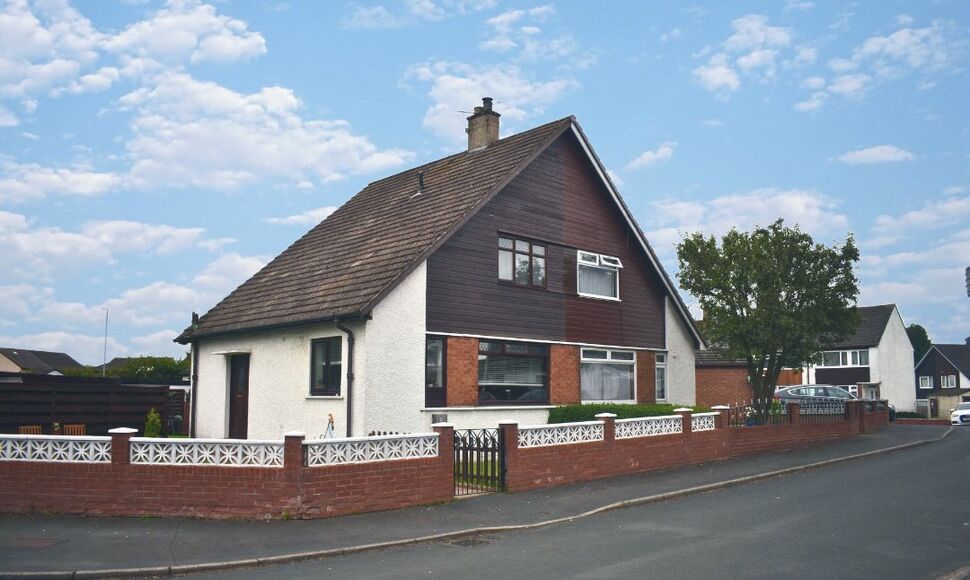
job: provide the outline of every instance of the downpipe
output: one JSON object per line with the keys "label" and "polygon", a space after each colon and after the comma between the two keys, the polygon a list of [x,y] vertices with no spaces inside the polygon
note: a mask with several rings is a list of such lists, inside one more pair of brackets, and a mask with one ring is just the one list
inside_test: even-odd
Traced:
{"label": "downpipe", "polygon": [[353,398],[354,368],[355,336],[352,330],[344,325],[342,321],[338,319],[336,323],[336,328],[347,335],[348,351],[347,371],[346,408],[346,437],[352,437]]}

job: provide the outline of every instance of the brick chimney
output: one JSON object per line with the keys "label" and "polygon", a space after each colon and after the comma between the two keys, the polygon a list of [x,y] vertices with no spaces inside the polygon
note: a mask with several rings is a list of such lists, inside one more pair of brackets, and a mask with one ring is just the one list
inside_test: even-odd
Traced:
{"label": "brick chimney", "polygon": [[468,135],[468,151],[484,148],[499,139],[499,122],[500,114],[492,110],[492,98],[486,97],[482,99],[483,105],[479,107],[475,107],[473,115],[467,117],[468,125],[466,132]]}

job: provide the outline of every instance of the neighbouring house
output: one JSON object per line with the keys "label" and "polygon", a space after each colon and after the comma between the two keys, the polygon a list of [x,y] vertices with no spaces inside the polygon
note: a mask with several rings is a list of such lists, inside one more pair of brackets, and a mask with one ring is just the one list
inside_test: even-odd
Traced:
{"label": "neighbouring house", "polygon": [[[722,352],[713,349],[695,351],[696,404],[705,406],[724,405],[732,405],[751,402],[753,396],[746,361],[727,356]],[[799,369],[784,369],[780,372],[777,385],[780,386],[801,384],[803,371]]]}
{"label": "neighbouring house", "polygon": [[26,373],[31,374],[62,375],[64,370],[71,368],[81,367],[82,365],[65,353],[13,348],[0,348],[0,372]]}
{"label": "neighbouring house", "polygon": [[970,340],[969,336],[963,344],[934,344],[915,366],[916,388],[916,405],[919,412],[930,417],[949,417],[949,410],[961,402],[970,401]]}
{"label": "neighbouring house", "polygon": [[695,403],[694,352],[705,346],[683,302],[576,121],[570,116],[499,140],[499,116],[487,98],[468,119],[468,150],[373,182],[291,246],[184,331],[176,341],[192,345],[194,433],[200,437],[278,438],[283,431],[300,430],[315,438],[326,432],[328,416],[333,416],[335,435],[428,431],[433,422],[447,420],[460,428],[490,426],[509,418],[526,424],[545,423],[551,405],[595,401]]}
{"label": "neighbouring house", "polygon": [[900,411],[914,411],[916,403],[913,386],[913,348],[906,332],[904,323],[895,304],[857,307],[858,325],[850,336],[826,347],[823,353],[824,361],[819,365],[805,368],[806,382],[810,384],[826,384],[843,386],[857,397],[868,399],[887,399]]}

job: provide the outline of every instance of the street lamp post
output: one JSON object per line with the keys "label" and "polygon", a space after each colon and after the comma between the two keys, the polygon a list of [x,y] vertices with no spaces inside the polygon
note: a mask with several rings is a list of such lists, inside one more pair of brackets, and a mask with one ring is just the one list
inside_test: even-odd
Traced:
{"label": "street lamp post", "polygon": [[103,379],[106,375],[106,356],[107,344],[108,322],[108,317],[109,309],[106,307],[102,308],[105,312],[105,324],[104,333],[103,352],[102,375]]}

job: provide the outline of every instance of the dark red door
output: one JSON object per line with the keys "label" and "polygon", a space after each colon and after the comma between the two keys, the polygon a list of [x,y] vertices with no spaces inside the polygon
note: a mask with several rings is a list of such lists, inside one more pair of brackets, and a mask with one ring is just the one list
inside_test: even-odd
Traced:
{"label": "dark red door", "polygon": [[249,370],[250,354],[240,354],[230,356],[229,363],[229,379],[230,398],[229,403],[230,407],[229,420],[229,438],[236,439],[246,439],[248,431],[248,406]]}

